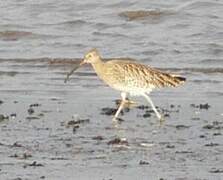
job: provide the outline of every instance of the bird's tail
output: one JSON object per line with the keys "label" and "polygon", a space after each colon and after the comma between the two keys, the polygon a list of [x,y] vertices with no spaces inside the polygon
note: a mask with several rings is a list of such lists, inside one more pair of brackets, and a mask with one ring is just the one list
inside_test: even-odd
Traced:
{"label": "bird's tail", "polygon": [[159,87],[176,87],[182,84],[186,81],[186,78],[178,75],[166,73],[164,72],[159,72],[158,74],[157,72],[155,76],[154,76],[156,80],[155,83],[156,81],[156,86]]}
{"label": "bird's tail", "polygon": [[171,74],[170,73],[171,78],[169,79],[169,83],[174,87],[175,87],[182,84],[186,81],[186,78],[179,75]]}

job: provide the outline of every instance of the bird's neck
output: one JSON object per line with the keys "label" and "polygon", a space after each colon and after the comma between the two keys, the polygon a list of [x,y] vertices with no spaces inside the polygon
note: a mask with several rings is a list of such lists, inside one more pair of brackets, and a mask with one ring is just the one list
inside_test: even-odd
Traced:
{"label": "bird's neck", "polygon": [[103,73],[104,65],[105,63],[100,59],[96,62],[92,63],[92,65],[95,71],[100,78]]}

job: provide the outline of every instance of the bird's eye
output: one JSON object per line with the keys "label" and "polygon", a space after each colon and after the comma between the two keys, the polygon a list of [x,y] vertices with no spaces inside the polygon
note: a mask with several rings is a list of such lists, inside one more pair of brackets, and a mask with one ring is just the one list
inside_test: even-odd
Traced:
{"label": "bird's eye", "polygon": [[89,53],[88,58],[91,58],[93,56],[90,54]]}

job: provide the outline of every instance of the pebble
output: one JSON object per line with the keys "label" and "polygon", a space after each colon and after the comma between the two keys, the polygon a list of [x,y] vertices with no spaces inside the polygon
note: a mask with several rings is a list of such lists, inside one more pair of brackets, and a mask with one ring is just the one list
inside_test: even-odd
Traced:
{"label": "pebble", "polygon": [[7,120],[9,119],[9,116],[6,116],[2,114],[0,114],[0,121]]}
{"label": "pebble", "polygon": [[39,167],[42,167],[44,165],[40,163],[38,163],[35,161],[32,162],[32,163],[24,166],[25,169],[27,166]]}
{"label": "pebble", "polygon": [[106,144],[110,145],[127,145],[128,147],[128,141],[124,138],[116,138],[112,140],[111,140]]}
{"label": "pebble", "polygon": [[[101,114],[111,116],[111,115],[115,115],[115,114],[117,110],[116,108],[112,108],[107,107],[100,109],[102,110]],[[123,110],[122,109],[121,114],[123,114]]]}
{"label": "pebble", "polygon": [[189,128],[191,126],[181,125],[176,125],[176,129],[180,130]]}
{"label": "pebble", "polygon": [[197,104],[191,104],[190,106],[195,108],[204,109],[208,110],[211,106],[207,103],[203,104],[195,105]]}
{"label": "pebble", "polygon": [[135,108],[137,108],[142,110],[147,109],[149,109],[149,106],[144,105],[140,105]]}
{"label": "pebble", "polygon": [[33,116],[29,116],[25,118],[28,120],[36,120],[41,118],[34,116]]}
{"label": "pebble", "polygon": [[219,144],[217,143],[212,143],[212,142],[208,144],[206,144],[204,145],[208,147],[219,146]]}
{"label": "pebble", "polygon": [[99,135],[99,136],[92,137],[93,140],[100,140],[100,141],[104,139],[103,137]]}
{"label": "pebble", "polygon": [[214,121],[213,120],[212,124],[208,124],[203,126],[203,129],[213,130],[212,129],[216,130],[223,129],[223,127],[222,122]]}
{"label": "pebble", "polygon": [[30,104],[29,107],[37,107],[42,105],[38,103],[33,103],[35,104]]}
{"label": "pebble", "polygon": [[13,113],[9,115],[13,118],[16,118],[17,114],[15,113]]}
{"label": "pebble", "polygon": [[28,110],[29,115],[30,114],[33,114],[34,113],[34,109],[30,107]]}
{"label": "pebble", "polygon": [[176,147],[173,145],[166,145],[166,148],[172,149]]}
{"label": "pebble", "polygon": [[140,160],[139,165],[148,165],[149,163],[149,162],[142,160]]}
{"label": "pebble", "polygon": [[212,173],[223,173],[223,169],[213,169],[208,172]]}
{"label": "pebble", "polygon": [[143,114],[143,118],[151,117],[151,114],[146,112],[147,113]]}
{"label": "pebble", "polygon": [[67,123],[68,126],[73,126],[79,124],[85,123],[89,123],[90,121],[90,119],[80,119],[76,120],[72,120]]}

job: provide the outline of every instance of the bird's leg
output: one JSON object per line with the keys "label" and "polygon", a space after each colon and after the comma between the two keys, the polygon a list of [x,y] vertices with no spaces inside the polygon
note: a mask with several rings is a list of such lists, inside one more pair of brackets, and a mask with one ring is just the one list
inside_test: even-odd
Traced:
{"label": "bird's leg", "polygon": [[142,94],[150,104],[153,110],[160,121],[163,121],[164,120],[160,113],[158,112],[156,108],[151,99],[147,94],[144,93]]}
{"label": "bird's leg", "polygon": [[116,112],[114,118],[113,116],[113,121],[116,121],[116,119],[123,108],[125,103],[127,94],[124,92],[121,93],[122,100],[117,111]]}

